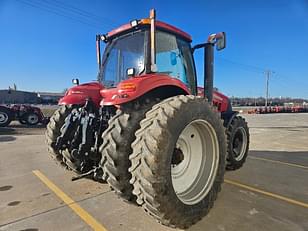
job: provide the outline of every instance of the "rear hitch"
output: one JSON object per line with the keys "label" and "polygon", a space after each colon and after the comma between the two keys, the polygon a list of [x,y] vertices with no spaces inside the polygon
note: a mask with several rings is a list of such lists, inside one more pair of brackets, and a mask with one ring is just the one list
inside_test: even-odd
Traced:
{"label": "rear hitch", "polygon": [[87,172],[73,177],[72,176],[71,180],[74,181],[84,178],[91,178],[97,181],[102,182],[106,182],[103,179],[103,169],[100,167],[96,167]]}
{"label": "rear hitch", "polygon": [[99,113],[98,109],[91,99],[87,99],[83,107],[73,109],[69,116],[67,117],[63,126],[61,129],[61,134],[58,138],[56,142],[56,146],[59,150],[63,150],[67,149],[67,152],[62,152],[63,157],[73,162],[77,165],[80,171],[88,173],[89,169],[92,169],[96,164],[99,161],[96,149],[93,149],[96,143],[96,135],[99,125]]}
{"label": "rear hitch", "polygon": [[[66,119],[65,123],[62,128],[62,134],[58,138],[55,146],[59,149],[67,148],[67,144],[70,143],[70,149],[75,149],[78,142],[78,138],[79,140],[81,135],[82,144],[79,145],[78,150],[79,152],[85,149],[84,144],[92,145],[87,142],[91,140],[86,136],[89,135],[89,130],[95,129],[95,119],[97,115],[97,111],[96,107],[91,99],[87,99],[85,105],[81,108],[76,111],[72,111],[70,115]],[[88,126],[92,128],[88,130]]]}

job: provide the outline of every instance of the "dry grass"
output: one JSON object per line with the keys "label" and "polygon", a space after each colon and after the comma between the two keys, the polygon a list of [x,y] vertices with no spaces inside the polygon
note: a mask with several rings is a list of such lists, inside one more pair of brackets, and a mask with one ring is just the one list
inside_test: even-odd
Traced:
{"label": "dry grass", "polygon": [[57,109],[55,108],[43,108],[45,107],[41,108],[42,112],[43,113],[45,117],[51,117],[55,111]]}

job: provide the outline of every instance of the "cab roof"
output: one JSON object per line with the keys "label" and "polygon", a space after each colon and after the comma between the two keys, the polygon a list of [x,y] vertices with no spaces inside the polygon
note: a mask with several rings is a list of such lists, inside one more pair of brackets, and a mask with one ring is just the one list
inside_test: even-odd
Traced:
{"label": "cab roof", "polygon": [[[187,33],[181,30],[176,27],[171,25],[164,22],[158,21],[156,19],[155,24],[156,28],[164,30],[170,33],[172,33],[178,36],[189,42],[193,41],[192,40],[191,36]],[[140,25],[150,25],[150,20],[151,19],[148,18],[144,19],[138,20],[138,25],[136,26],[132,26],[131,23],[128,23],[121,26],[107,33],[107,37],[111,38],[124,33],[131,30],[136,27]]]}

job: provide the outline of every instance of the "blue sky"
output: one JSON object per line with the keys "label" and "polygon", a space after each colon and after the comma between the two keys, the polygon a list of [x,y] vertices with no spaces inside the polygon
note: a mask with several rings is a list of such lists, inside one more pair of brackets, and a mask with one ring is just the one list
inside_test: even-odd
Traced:
{"label": "blue sky", "polygon": [[[216,54],[215,65],[215,86],[229,96],[263,96],[265,92],[265,76],[263,72],[266,68],[275,71],[270,82],[270,96],[284,96],[308,98],[308,0],[268,0],[248,1],[244,0],[198,1],[159,1],[137,1],[63,0],[0,0],[0,89],[7,88],[15,83],[20,90],[59,92],[71,85],[71,79],[77,77],[83,82],[94,80],[97,74],[95,47],[95,34],[104,33],[135,18],[143,18],[148,16],[150,8],[156,8],[158,20],[165,21],[182,29],[193,36],[193,44],[204,42],[208,35],[215,32],[223,31],[227,32],[227,49]],[[202,52],[196,55],[196,60],[200,81],[202,78]],[[87,11],[79,15],[77,9],[68,11],[71,6]]]}

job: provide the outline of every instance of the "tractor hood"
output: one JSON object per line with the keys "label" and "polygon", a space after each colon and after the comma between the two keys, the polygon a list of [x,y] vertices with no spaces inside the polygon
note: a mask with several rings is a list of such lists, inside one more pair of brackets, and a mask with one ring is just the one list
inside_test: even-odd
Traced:
{"label": "tractor hood", "polygon": [[85,103],[86,99],[91,98],[97,106],[98,105],[99,105],[101,98],[100,94],[100,90],[104,89],[104,87],[101,83],[97,82],[91,82],[89,83],[81,84],[68,89],[64,97],[59,100],[59,105],[76,104],[81,105]]}
{"label": "tractor hood", "polygon": [[72,87],[69,89],[68,88],[67,94],[75,94],[77,92],[78,95],[78,91],[85,91],[100,90],[104,88],[104,87],[101,83],[97,82],[89,82],[91,83],[86,83],[82,84]]}

